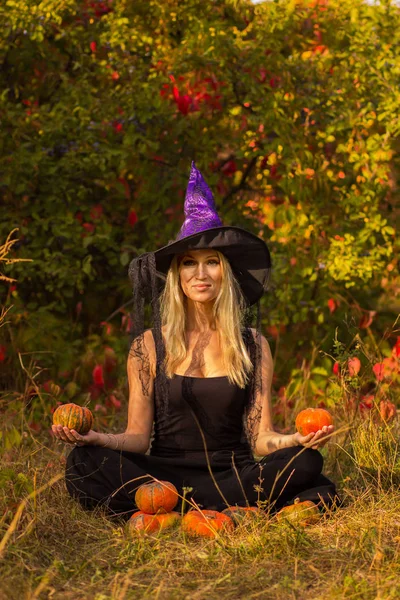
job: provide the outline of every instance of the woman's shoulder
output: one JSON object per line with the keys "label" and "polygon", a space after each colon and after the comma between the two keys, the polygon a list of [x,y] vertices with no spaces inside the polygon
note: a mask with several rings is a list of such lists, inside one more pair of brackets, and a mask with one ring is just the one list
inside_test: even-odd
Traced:
{"label": "woman's shoulder", "polygon": [[129,359],[135,359],[142,360],[146,354],[152,365],[155,364],[156,358],[156,349],[155,342],[153,334],[152,329],[147,329],[133,340],[131,346],[131,350],[129,354]]}
{"label": "woman's shoulder", "polygon": [[262,349],[270,349],[269,343],[265,336],[259,331],[255,328],[248,327],[243,330],[244,339],[251,343],[261,344]]}

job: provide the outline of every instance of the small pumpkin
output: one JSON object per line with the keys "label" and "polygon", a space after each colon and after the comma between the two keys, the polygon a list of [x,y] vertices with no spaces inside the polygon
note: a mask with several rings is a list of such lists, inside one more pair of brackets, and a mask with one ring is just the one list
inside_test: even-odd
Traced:
{"label": "small pumpkin", "polygon": [[256,507],[247,507],[229,506],[221,512],[229,517],[230,517],[236,526],[241,524],[247,522],[253,521],[259,518],[265,517],[265,513],[260,509]]}
{"label": "small pumpkin", "polygon": [[140,511],[133,513],[128,522],[128,525],[131,530],[135,530],[139,532],[148,533],[152,533],[157,532],[161,529],[161,525],[154,515],[146,514]]}
{"label": "small pumpkin", "polygon": [[232,531],[234,528],[234,524],[232,520],[228,515],[212,510],[204,510],[202,511],[191,511],[184,515],[182,522],[182,530],[190,536],[195,536],[213,538],[217,537],[218,533],[225,531]]}
{"label": "small pumpkin", "polygon": [[167,481],[154,481],[141,485],[136,492],[135,497],[135,502],[140,511],[149,514],[155,514],[159,512],[166,513],[172,512],[178,502],[178,492],[175,486],[171,483]]}
{"label": "small pumpkin", "polygon": [[295,423],[296,428],[301,435],[305,436],[311,433],[315,433],[323,427],[333,425],[333,419],[331,415],[327,410],[320,408],[307,408],[298,413]]}
{"label": "small pumpkin", "polygon": [[303,526],[303,527],[316,522],[321,518],[321,514],[317,506],[314,502],[307,500],[301,502],[299,498],[295,498],[294,504],[282,508],[276,515],[278,521],[282,521],[286,520],[295,525]]}
{"label": "small pumpkin", "polygon": [[168,513],[159,513],[154,515],[154,518],[158,521],[161,530],[165,530],[174,528],[179,524],[181,520],[181,515],[177,512],[173,511]]}
{"label": "small pumpkin", "polygon": [[79,434],[84,435],[89,432],[93,424],[93,416],[91,412],[87,407],[83,407],[73,403],[70,403],[59,406],[53,413],[53,425],[60,425],[76,430]]}

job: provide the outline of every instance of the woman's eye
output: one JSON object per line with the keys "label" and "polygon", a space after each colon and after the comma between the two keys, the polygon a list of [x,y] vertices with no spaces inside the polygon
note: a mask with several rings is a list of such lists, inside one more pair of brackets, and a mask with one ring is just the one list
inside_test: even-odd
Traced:
{"label": "woman's eye", "polygon": [[[186,259],[188,260],[183,260],[182,263],[183,266],[192,266],[196,264],[194,260]],[[219,263],[220,262],[216,259],[209,259],[207,262],[207,264],[212,265],[218,265]]]}

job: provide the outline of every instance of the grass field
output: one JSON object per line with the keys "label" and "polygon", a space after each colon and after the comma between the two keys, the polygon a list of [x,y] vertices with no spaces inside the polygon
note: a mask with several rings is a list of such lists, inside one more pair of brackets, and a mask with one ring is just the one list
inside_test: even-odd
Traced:
{"label": "grass field", "polygon": [[[103,514],[85,512],[67,495],[62,478],[67,449],[49,440],[47,434],[35,437],[28,435],[19,446],[3,453],[0,472],[1,532],[0,599],[57,598],[74,600],[89,598],[96,600],[146,598],[170,599],[243,598],[292,599],[383,599],[400,597],[400,491],[396,469],[398,425],[373,424],[356,423],[352,435],[337,436],[323,452],[327,455],[325,472],[335,479],[345,504],[334,513],[324,515],[319,523],[305,528],[277,522],[275,517],[236,528],[234,533],[212,540],[186,538],[180,530],[149,536],[131,535],[124,525],[113,522]],[[376,444],[373,465],[363,452]],[[393,458],[393,466],[386,468]]]}

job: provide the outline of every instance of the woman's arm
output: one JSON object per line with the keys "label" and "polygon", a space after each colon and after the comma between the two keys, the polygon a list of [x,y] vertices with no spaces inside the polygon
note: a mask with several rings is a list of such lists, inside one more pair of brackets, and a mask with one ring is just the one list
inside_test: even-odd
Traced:
{"label": "woman's arm", "polygon": [[[297,432],[293,434],[281,434],[274,431],[272,420],[271,399],[271,390],[273,371],[273,360],[268,341],[261,335],[261,379],[262,385],[256,396],[254,406],[249,415],[249,423],[253,423],[252,437],[255,441],[254,451],[257,456],[264,456],[282,448],[286,448],[300,445],[312,447],[316,449],[323,445],[322,438],[333,432],[333,427],[324,427],[321,431],[304,436]],[[259,418],[256,417],[260,414]]]}
{"label": "woman's arm", "polygon": [[154,341],[151,331],[145,331],[142,341],[134,340],[128,357],[127,366],[129,389],[128,422],[125,432],[120,434],[110,434],[97,432],[92,430],[83,436],[65,427],[53,425],[53,431],[56,437],[67,443],[80,445],[93,445],[105,447],[115,450],[121,450],[145,454],[149,447],[154,415],[154,384],[155,362],[155,348]]}

